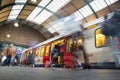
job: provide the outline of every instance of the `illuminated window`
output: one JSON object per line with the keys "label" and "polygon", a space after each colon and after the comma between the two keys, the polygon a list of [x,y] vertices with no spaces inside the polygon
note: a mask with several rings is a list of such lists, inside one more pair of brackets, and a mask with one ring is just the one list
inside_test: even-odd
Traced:
{"label": "illuminated window", "polygon": [[35,53],[35,57],[39,57],[40,55],[40,48],[37,48]]}
{"label": "illuminated window", "polygon": [[41,48],[40,57],[43,57],[44,56],[45,48],[44,46]]}
{"label": "illuminated window", "polygon": [[68,38],[70,39],[67,39],[67,52],[72,52],[72,51],[74,47],[73,43],[73,39],[72,38]]}
{"label": "illuminated window", "polygon": [[106,39],[105,34],[104,36],[101,32],[101,29],[100,28],[95,31],[95,36],[96,40],[95,38],[95,44],[97,48],[100,47],[105,46],[106,42]]}
{"label": "illuminated window", "polygon": [[64,39],[60,39],[55,41],[52,43],[52,48],[56,45],[60,44],[64,44]]}
{"label": "illuminated window", "polygon": [[46,48],[45,56],[48,56],[49,55],[50,45],[47,45]]}
{"label": "illuminated window", "polygon": [[78,46],[79,46],[83,44],[83,39],[82,38],[78,38],[78,44],[77,42]]}

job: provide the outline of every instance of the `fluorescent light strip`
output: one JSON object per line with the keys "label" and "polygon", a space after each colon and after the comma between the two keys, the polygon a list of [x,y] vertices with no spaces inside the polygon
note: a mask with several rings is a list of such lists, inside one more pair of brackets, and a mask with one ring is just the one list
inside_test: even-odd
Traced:
{"label": "fluorescent light strip", "polygon": [[[15,5],[13,6],[8,18],[8,21],[13,20],[15,20],[18,16],[24,6],[25,5]],[[15,0],[15,3],[21,2],[22,3],[26,3],[28,1],[26,0]],[[17,13],[18,14],[14,16],[10,16],[15,14]]]}

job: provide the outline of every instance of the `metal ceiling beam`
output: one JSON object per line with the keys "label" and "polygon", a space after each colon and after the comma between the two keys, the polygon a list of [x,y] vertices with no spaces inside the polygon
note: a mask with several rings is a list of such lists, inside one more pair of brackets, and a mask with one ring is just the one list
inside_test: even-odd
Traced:
{"label": "metal ceiling beam", "polygon": [[85,0],[83,1],[87,4],[94,14],[96,18],[100,18],[98,16],[92,7],[88,1],[89,0]]}
{"label": "metal ceiling beam", "polygon": [[110,7],[106,1],[107,0],[104,0],[105,4],[106,4],[108,9],[109,9],[109,12],[113,12],[112,11]]}
{"label": "metal ceiling beam", "polygon": [[48,7],[47,6],[54,0],[51,0],[40,12],[32,19],[34,19],[44,10]]}
{"label": "metal ceiling beam", "polygon": [[19,13],[16,19],[18,19],[18,18],[25,6],[28,2],[30,0],[26,0],[28,1],[24,4],[24,6]]}
{"label": "metal ceiling beam", "polygon": [[[11,9],[10,9],[9,14],[8,14],[7,19],[8,19],[9,16],[13,6],[11,7]],[[14,1],[15,2],[15,0]],[[7,20],[6,20],[7,21]]]}
{"label": "metal ceiling beam", "polygon": [[[42,9],[45,8],[43,9],[51,13],[55,16],[59,18],[61,18],[61,16],[55,13],[48,9],[43,7],[44,6],[40,6],[35,4],[27,3],[26,5],[38,7]],[[0,6],[0,10],[1,10],[8,7],[15,5],[24,5],[26,3],[13,3],[5,5],[1,7]]]}

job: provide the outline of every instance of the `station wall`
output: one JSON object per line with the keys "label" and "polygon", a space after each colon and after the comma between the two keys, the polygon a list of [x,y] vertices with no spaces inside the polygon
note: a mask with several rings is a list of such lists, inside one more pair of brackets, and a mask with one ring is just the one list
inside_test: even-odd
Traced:
{"label": "station wall", "polygon": [[[46,40],[44,36],[39,32],[33,28],[23,24],[19,24],[21,25],[18,27],[14,27],[12,23],[10,24],[5,24],[0,26],[0,41],[7,42],[11,42],[11,43],[19,45],[20,44],[21,45],[32,46],[41,42],[45,40]],[[8,33],[12,36],[8,38],[6,35],[8,34]]]}

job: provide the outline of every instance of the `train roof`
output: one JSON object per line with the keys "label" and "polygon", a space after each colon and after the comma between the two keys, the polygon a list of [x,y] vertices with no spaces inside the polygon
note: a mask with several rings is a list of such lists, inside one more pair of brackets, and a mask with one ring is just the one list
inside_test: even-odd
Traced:
{"label": "train roof", "polygon": [[24,52],[31,49],[41,46],[48,43],[61,38],[70,34],[66,34],[64,35],[59,35],[49,39],[38,44],[25,50],[22,52]]}

